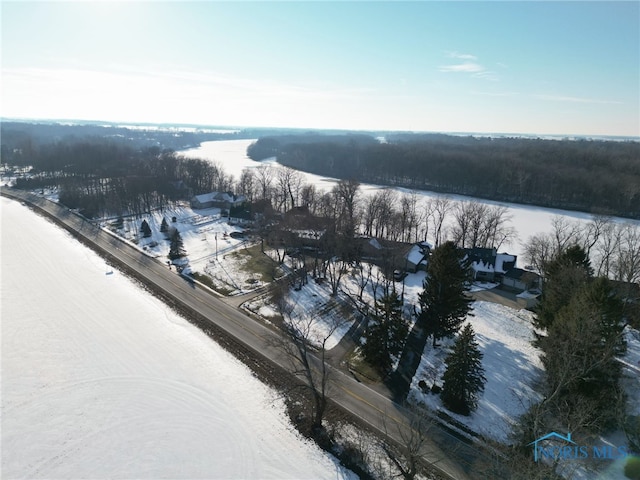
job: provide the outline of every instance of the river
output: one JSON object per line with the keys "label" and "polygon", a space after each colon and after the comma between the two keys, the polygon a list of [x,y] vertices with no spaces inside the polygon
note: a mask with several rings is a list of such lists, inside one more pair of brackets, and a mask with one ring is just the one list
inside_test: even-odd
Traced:
{"label": "river", "polygon": [[[456,200],[473,201],[490,205],[502,205],[508,207],[511,223],[517,233],[518,238],[503,246],[502,250],[515,255],[522,259],[518,263],[519,267],[524,267],[523,250],[523,243],[536,234],[550,231],[552,227],[552,219],[557,216],[561,216],[571,221],[585,223],[591,219],[591,215],[587,213],[502,202],[495,202],[477,198],[454,195],[447,195],[426,191],[417,191],[418,194],[426,200],[430,198],[446,197]],[[236,180],[240,178],[243,168],[255,168],[266,163],[271,165],[278,166],[275,160],[260,162],[253,161],[246,155],[247,147],[256,140],[251,140],[236,140],[203,142],[201,146],[180,152],[184,156],[191,158],[200,158],[216,162],[229,174],[233,175]],[[332,188],[339,180],[303,172],[307,183],[312,183],[318,188],[326,191]],[[400,192],[406,193],[408,189],[367,184],[361,184],[361,190],[364,194],[373,193],[383,188],[392,188]],[[628,222],[640,227],[640,221],[613,217],[615,221]]]}

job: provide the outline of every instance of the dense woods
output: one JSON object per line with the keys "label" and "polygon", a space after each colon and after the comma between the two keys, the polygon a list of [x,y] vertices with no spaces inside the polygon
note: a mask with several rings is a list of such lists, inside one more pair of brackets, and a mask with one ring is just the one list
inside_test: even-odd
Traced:
{"label": "dense woods", "polygon": [[78,125],[70,124],[48,123],[3,122],[0,126],[0,132],[2,140],[2,154],[3,162],[14,164],[18,161],[29,156],[32,151],[47,145],[62,143],[77,143],[82,141],[102,139],[116,144],[125,145],[135,148],[145,148],[162,146],[163,149],[171,149],[175,150],[195,147],[204,141],[240,138],[253,138],[244,136],[239,132],[234,131],[224,132],[211,129],[200,129],[192,128],[188,130],[158,126],[145,128],[133,128],[104,122],[99,123]]}
{"label": "dense woods", "polygon": [[627,141],[571,140],[553,140],[518,138],[462,137],[437,134],[392,134],[385,137],[386,142],[379,142],[372,137],[364,135],[323,136],[317,135],[270,137],[262,138],[248,149],[249,156],[255,160],[276,156],[280,164],[312,173],[370,183],[474,196],[488,199],[569,209],[640,219],[640,143]]}

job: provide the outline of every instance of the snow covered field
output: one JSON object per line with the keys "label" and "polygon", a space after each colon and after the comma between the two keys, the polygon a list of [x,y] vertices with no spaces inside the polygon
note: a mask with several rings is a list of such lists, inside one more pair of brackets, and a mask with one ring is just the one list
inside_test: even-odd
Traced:
{"label": "snow covered field", "polygon": [[180,478],[184,479],[207,478],[356,478],[318,448],[301,437],[290,424],[277,393],[255,379],[247,368],[151,295],[116,271],[110,273],[103,260],[62,231],[16,202],[0,199],[2,211],[1,259],[2,367],[2,478]]}

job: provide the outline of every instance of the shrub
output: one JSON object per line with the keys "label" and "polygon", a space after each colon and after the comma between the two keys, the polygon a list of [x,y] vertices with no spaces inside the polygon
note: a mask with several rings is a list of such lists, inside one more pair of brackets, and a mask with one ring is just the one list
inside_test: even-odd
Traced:
{"label": "shrub", "polygon": [[636,456],[628,456],[624,469],[624,473],[626,477],[632,480],[640,480],[640,457]]}
{"label": "shrub", "polygon": [[419,388],[420,388],[423,393],[428,393],[429,389],[425,381],[426,380],[420,380],[418,383]]}

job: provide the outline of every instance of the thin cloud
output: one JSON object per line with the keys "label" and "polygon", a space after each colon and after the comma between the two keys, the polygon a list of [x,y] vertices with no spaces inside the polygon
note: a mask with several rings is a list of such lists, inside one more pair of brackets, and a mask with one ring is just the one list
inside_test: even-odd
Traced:
{"label": "thin cloud", "polygon": [[485,68],[481,65],[471,62],[467,62],[459,64],[451,65],[446,65],[438,67],[439,72],[452,72],[473,73],[477,73],[485,71]]}
{"label": "thin cloud", "polygon": [[519,93],[517,92],[489,92],[473,91],[475,92],[471,92],[475,95],[485,96],[496,97],[513,97],[519,95]]}
{"label": "thin cloud", "polygon": [[197,90],[201,92],[223,92],[228,95],[277,97],[294,100],[314,98],[328,100],[336,100],[367,96],[376,93],[375,89],[371,87],[348,88],[331,85],[289,84],[272,81],[233,76],[207,71],[194,72],[181,70],[146,71],[128,68],[121,69],[117,68],[112,71],[103,71],[92,69],[61,69],[20,68],[16,69],[6,69],[3,73],[4,80],[13,80],[15,85],[26,82],[48,85],[52,88],[62,85],[84,85],[87,89],[97,85],[112,86],[111,91],[115,85],[129,91],[133,85],[148,85],[150,89],[154,86],[172,91]]}
{"label": "thin cloud", "polygon": [[462,61],[458,63],[438,66],[438,71],[445,73],[456,73],[469,74],[475,78],[480,78],[485,80],[496,81],[500,79],[496,72],[489,70],[483,65],[477,62],[477,58],[475,55],[464,53],[454,52],[446,52],[447,57]]}
{"label": "thin cloud", "polygon": [[609,100],[605,100],[590,98],[577,97],[556,95],[551,95],[541,94],[539,95],[534,95],[534,97],[541,100],[559,102],[573,103],[594,104],[621,104],[624,102]]}
{"label": "thin cloud", "polygon": [[477,60],[477,56],[469,54],[465,54],[454,51],[450,52],[447,52],[448,57],[463,60],[468,60],[473,61]]}
{"label": "thin cloud", "polygon": [[487,70],[483,70],[473,74],[474,77],[481,78],[487,80],[495,81],[500,80],[498,76],[495,72]]}

